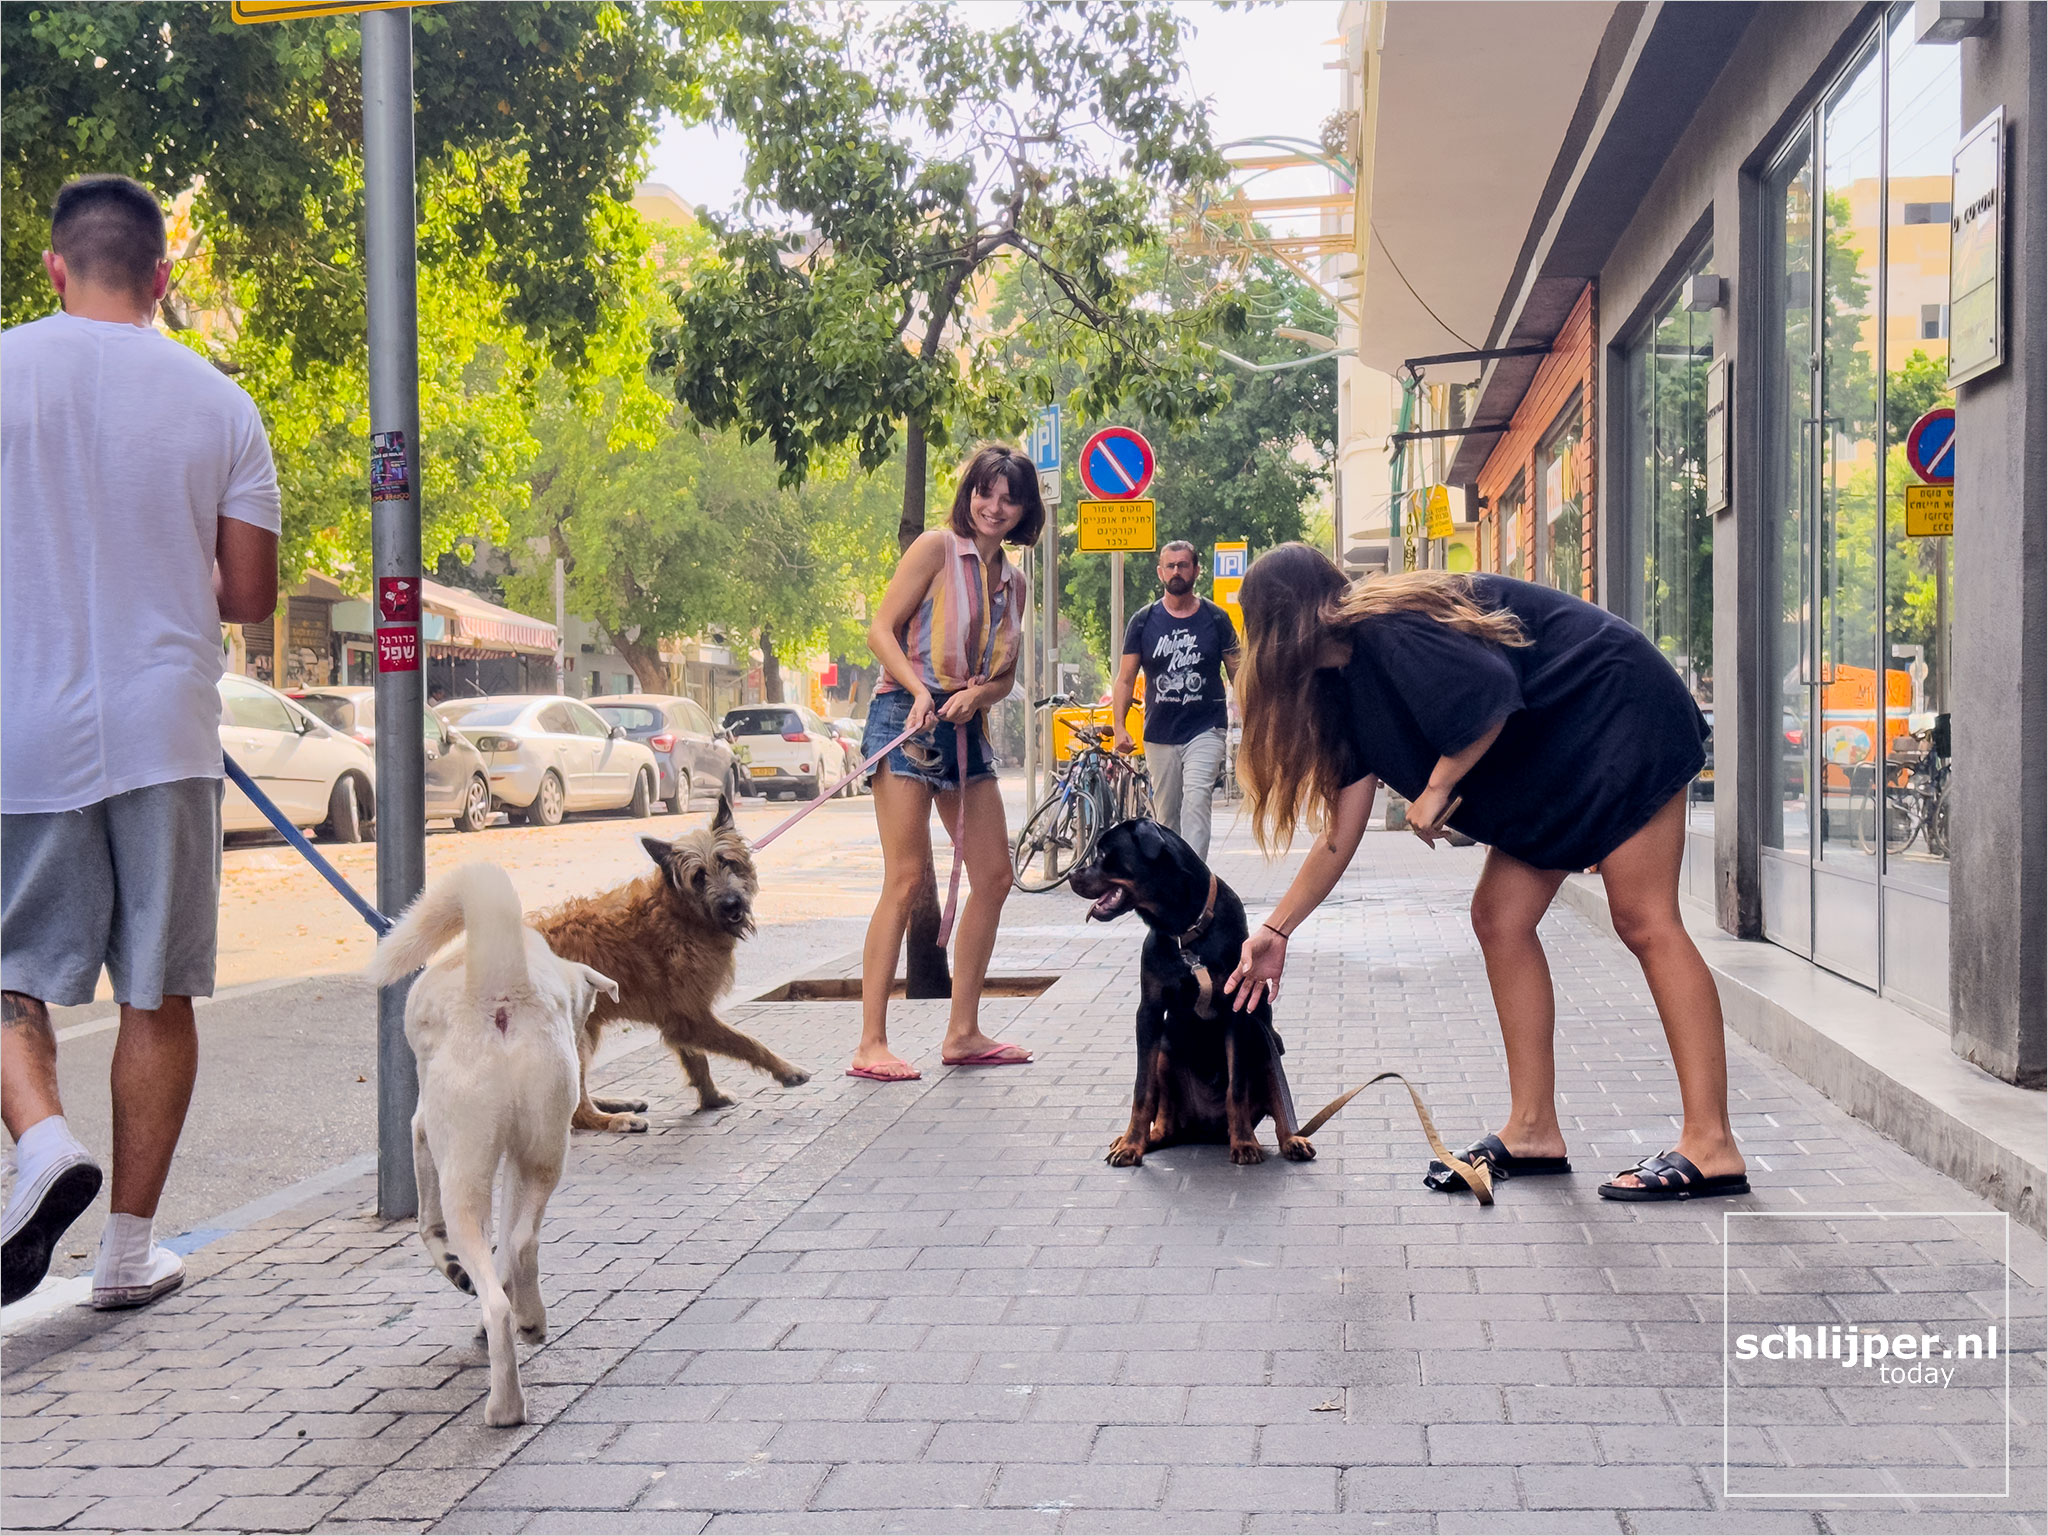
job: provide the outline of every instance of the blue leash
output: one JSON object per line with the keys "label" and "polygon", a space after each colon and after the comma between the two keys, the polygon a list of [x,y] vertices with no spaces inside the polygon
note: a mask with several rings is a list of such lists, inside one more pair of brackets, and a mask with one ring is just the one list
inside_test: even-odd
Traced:
{"label": "blue leash", "polygon": [[256,784],[239,764],[224,752],[223,759],[227,775],[276,829],[350,904],[381,938],[393,928],[392,920],[363,898]]}

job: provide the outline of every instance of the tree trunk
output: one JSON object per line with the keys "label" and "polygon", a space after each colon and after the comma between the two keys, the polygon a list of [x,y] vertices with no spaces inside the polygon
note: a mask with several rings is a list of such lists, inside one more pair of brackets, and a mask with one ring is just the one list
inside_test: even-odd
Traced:
{"label": "tree trunk", "polygon": [[928,470],[928,454],[925,424],[921,418],[911,418],[906,423],[904,470],[904,494],[899,526],[899,549],[906,552],[925,529]]}
{"label": "tree trunk", "polygon": [[763,686],[766,703],[785,703],[782,674],[773,636],[772,626],[763,625],[760,632],[760,645],[763,661]]}
{"label": "tree trunk", "polygon": [[[925,877],[913,902],[906,931],[904,969],[907,999],[949,998],[952,990],[947,954],[937,940],[942,914],[936,886],[935,867],[927,864]],[[924,530],[928,471],[927,444],[924,421],[913,417],[906,424],[904,501],[899,529],[899,546],[906,551]]]}
{"label": "tree trunk", "polygon": [[624,636],[607,632],[607,636],[615,649],[631,666],[643,692],[660,695],[670,694],[672,690],[667,666],[660,657],[658,644],[648,644],[641,640],[628,640]]}

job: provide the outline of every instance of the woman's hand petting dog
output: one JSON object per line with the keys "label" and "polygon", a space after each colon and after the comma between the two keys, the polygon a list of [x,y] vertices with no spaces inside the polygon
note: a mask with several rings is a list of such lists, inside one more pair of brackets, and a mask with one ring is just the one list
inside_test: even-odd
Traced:
{"label": "woman's hand petting dog", "polygon": [[1261,927],[1251,933],[1242,947],[1240,962],[1224,984],[1225,993],[1233,998],[1232,1008],[1236,1011],[1247,1011],[1258,1006],[1261,1001],[1276,1001],[1287,952],[1287,939],[1269,928]]}

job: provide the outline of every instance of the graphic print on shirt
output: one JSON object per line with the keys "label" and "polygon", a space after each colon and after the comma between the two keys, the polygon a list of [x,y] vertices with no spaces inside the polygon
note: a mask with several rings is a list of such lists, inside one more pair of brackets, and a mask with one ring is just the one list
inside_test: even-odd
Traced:
{"label": "graphic print on shirt", "polygon": [[1179,627],[1159,637],[1152,650],[1152,660],[1160,666],[1155,674],[1148,667],[1148,696],[1163,704],[1181,703],[1200,698],[1204,690],[1203,653],[1197,636],[1188,627]]}

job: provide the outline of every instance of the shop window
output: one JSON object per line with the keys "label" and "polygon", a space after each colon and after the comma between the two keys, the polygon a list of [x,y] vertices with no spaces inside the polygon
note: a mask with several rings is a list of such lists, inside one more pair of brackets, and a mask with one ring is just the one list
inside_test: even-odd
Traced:
{"label": "shop window", "polygon": [[1525,567],[1522,545],[1522,510],[1526,498],[1523,480],[1519,475],[1509,490],[1502,495],[1499,508],[1500,573],[1520,580],[1532,574]]}
{"label": "shop window", "polygon": [[1948,317],[1946,304],[1936,304],[1920,305],[1920,323],[1919,338],[1923,340],[1945,340],[1948,335]]}
{"label": "shop window", "polygon": [[[1627,497],[1625,533],[1630,585],[1618,604],[1669,660],[1704,707],[1713,703],[1712,520],[1705,507],[1706,411],[1707,379],[1713,356],[1712,315],[1686,309],[1681,278],[1625,352],[1624,373],[1627,407]],[[1687,278],[1710,269],[1713,254],[1709,246],[1686,265]]]}
{"label": "shop window", "polygon": [[1953,208],[1949,201],[1907,201],[1902,204],[1901,223],[1908,226],[1919,225],[1948,225]]}
{"label": "shop window", "polygon": [[1540,515],[1544,528],[1548,562],[1548,584],[1575,597],[1585,597],[1583,572],[1585,517],[1580,464],[1583,439],[1583,408],[1574,400],[1539,452]]}

